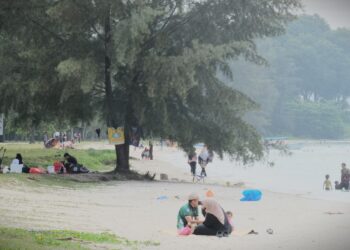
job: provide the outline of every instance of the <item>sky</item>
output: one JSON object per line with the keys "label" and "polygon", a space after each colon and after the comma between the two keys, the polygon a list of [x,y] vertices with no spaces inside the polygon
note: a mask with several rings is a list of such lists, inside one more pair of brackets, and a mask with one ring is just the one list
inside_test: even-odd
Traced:
{"label": "sky", "polygon": [[350,0],[302,0],[306,14],[313,14],[317,13],[317,14],[325,19],[333,29],[339,28],[343,27],[350,28]]}

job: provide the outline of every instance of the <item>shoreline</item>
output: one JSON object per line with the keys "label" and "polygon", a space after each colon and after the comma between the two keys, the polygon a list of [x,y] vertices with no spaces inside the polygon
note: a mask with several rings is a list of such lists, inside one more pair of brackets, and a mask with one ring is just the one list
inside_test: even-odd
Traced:
{"label": "shoreline", "polygon": [[[306,147],[301,150],[294,150],[292,156],[288,156],[280,155],[277,151],[273,152],[271,159],[276,161],[276,167],[268,167],[263,162],[259,162],[252,166],[242,166],[239,164],[225,160],[214,159],[214,162],[209,164],[207,168],[208,176],[205,181],[206,184],[218,184],[226,187],[228,182],[230,186],[237,186],[242,189],[247,188],[257,189],[284,194],[288,194],[313,199],[329,201],[338,201],[344,203],[350,203],[350,192],[338,190],[326,191],[322,189],[324,174],[331,172],[331,176],[337,176],[337,171],[340,178],[340,168],[329,167],[328,162],[322,162],[324,159],[318,159],[314,156],[318,149],[314,145],[310,147]],[[160,150],[156,147],[155,154],[155,160],[133,160],[130,165],[137,171],[143,173],[149,171],[152,173],[157,173],[159,180],[159,174],[164,173],[168,175],[170,179],[174,178],[191,182],[192,179],[186,157],[183,152],[173,148]],[[329,161],[333,161],[327,157],[339,148],[337,146],[333,147],[327,146],[322,146],[325,157]],[[141,150],[135,150],[130,154],[135,158],[140,158]],[[350,145],[347,147],[340,147],[344,152],[341,153],[345,155],[350,151]],[[302,159],[309,160],[304,164],[300,164]],[[297,169],[293,164],[299,164]],[[338,154],[335,154],[334,158],[338,158]],[[199,167],[197,165],[197,172]]]}

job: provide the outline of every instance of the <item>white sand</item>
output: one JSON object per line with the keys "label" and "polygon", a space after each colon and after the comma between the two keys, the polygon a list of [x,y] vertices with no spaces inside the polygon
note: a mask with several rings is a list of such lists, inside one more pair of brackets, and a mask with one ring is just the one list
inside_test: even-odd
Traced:
{"label": "white sand", "polygon": [[[217,160],[208,167],[208,182],[225,181],[235,182],[244,181],[249,186],[263,189],[263,199],[258,202],[240,202],[242,188],[225,187],[207,184],[173,183],[169,182],[115,182],[88,189],[57,189],[40,187],[36,188],[26,187],[19,183],[8,185],[0,184],[0,224],[4,226],[13,226],[34,229],[69,229],[99,232],[110,231],[130,239],[159,241],[161,245],[153,249],[262,249],[321,250],[325,249],[350,250],[350,193],[342,192],[321,192],[323,175],[329,173],[334,178],[339,172],[339,164],[347,155],[348,146],[317,147],[313,146],[295,152],[294,156],[286,158],[274,154],[276,165],[273,169],[262,165],[251,168],[241,168],[227,161],[221,162]],[[234,212],[234,223],[238,234],[254,228],[260,235],[232,236],[228,238],[204,237],[197,236],[183,237],[176,236],[176,217],[179,207],[184,204],[189,193],[195,191],[204,197],[209,187],[215,194],[215,198],[222,204],[223,208]],[[156,161],[134,161],[132,166],[139,171],[164,172],[171,178],[190,180],[189,169],[184,154],[174,149],[161,150],[155,149]],[[156,198],[163,195],[168,196],[166,200],[160,201]],[[274,234],[270,235],[265,232],[269,228],[273,228]],[[139,152],[132,151],[133,155],[139,157]]]}

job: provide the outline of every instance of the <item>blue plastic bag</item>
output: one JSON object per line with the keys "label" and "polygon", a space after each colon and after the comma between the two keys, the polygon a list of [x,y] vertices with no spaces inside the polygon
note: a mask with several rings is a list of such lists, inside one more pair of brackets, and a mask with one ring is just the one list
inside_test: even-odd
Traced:
{"label": "blue plastic bag", "polygon": [[168,198],[168,197],[164,195],[162,196],[157,197],[157,200],[167,200]]}
{"label": "blue plastic bag", "polygon": [[261,200],[262,196],[262,192],[259,190],[245,190],[241,193],[243,194],[243,198],[240,199],[240,201],[257,201]]}

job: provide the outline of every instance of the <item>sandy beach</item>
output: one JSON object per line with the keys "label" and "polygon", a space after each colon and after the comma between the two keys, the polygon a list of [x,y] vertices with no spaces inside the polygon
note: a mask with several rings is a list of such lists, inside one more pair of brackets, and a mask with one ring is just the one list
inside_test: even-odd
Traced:
{"label": "sandy beach", "polygon": [[[160,246],[145,247],[145,249],[289,249],[321,250],[326,249],[348,250],[350,246],[350,192],[326,192],[321,190],[324,174],[328,173],[335,177],[339,170],[337,163],[343,161],[338,153],[329,158],[340,147],[346,154],[350,146],[332,146],[330,147],[317,146],[321,157],[316,158],[315,146],[305,148],[295,152],[289,159],[276,152],[273,159],[276,163],[272,169],[262,162],[253,167],[234,166],[232,162],[215,160],[208,168],[209,177],[204,184],[193,184],[188,182],[191,178],[184,153],[174,148],[155,148],[155,160],[133,160],[132,165],[135,170],[142,172],[167,173],[170,179],[175,178],[180,181],[135,182],[111,182],[93,187],[80,189],[45,187],[28,187],[20,183],[0,184],[0,225],[32,229],[67,229],[98,232],[112,232],[133,240],[150,240],[159,242]],[[183,237],[176,235],[176,216],[180,206],[186,203],[187,195],[192,192],[197,192],[203,199],[208,189],[212,190],[216,199],[220,202],[224,209],[233,211],[234,217],[235,233],[228,238],[195,236]],[[248,187],[260,188],[263,192],[263,199],[258,202],[240,202],[241,192]],[[304,157],[311,157],[316,166],[311,166],[310,162],[295,164]],[[258,235],[245,235],[252,229],[259,233]],[[133,156],[139,158],[140,151],[131,151]],[[244,186],[234,186],[234,183],[244,182]],[[274,234],[268,234],[266,230],[271,228]],[[230,186],[214,184],[225,184],[229,180]],[[163,200],[156,199],[165,196]]]}

